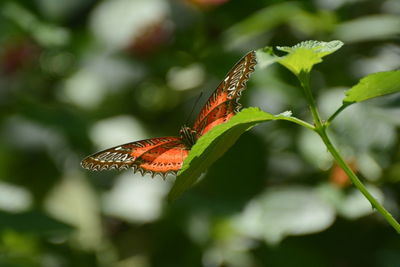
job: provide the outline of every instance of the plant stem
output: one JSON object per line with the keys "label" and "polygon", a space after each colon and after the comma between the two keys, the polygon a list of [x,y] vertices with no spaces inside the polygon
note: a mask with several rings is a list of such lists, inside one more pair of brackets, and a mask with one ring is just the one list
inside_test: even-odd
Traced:
{"label": "plant stem", "polygon": [[325,124],[326,124],[326,126],[330,125],[330,124],[336,116],[340,114],[343,110],[352,104],[353,103],[343,103],[341,107],[334,112],[334,114],[329,117]]}
{"label": "plant stem", "polygon": [[348,105],[344,105],[335,112],[326,123],[323,123],[318,112],[315,101],[311,92],[309,84],[309,74],[301,73],[298,77],[306,95],[312,115],[314,120],[315,126],[314,130],[318,133],[325,144],[327,148],[337,163],[345,172],[356,187],[368,200],[375,209],[378,210],[390,225],[400,234],[400,225],[386,209],[380,204],[378,200],[374,198],[357,176],[352,170],[332,143],[327,134],[326,129],[332,119],[344,109]]}
{"label": "plant stem", "polygon": [[285,120],[293,122],[309,129],[315,131],[315,127],[309,123],[295,117],[290,117],[284,118],[286,117],[280,117],[280,120]]}
{"label": "plant stem", "polygon": [[327,147],[327,148],[334,158],[337,163],[345,172],[348,176],[352,182],[357,188],[368,200],[375,209],[379,211],[382,215],[395,230],[400,234],[400,225],[386,209],[380,204],[376,198],[374,198],[345,161],[337,150],[332,143],[326,133],[325,129],[324,129],[318,133]]}
{"label": "plant stem", "polygon": [[324,127],[323,126],[323,125],[317,109],[316,104],[310,89],[309,80],[310,76],[309,72],[301,72],[298,77],[301,84],[304,90],[307,100],[309,104],[309,107],[313,117],[316,128],[316,129]]}

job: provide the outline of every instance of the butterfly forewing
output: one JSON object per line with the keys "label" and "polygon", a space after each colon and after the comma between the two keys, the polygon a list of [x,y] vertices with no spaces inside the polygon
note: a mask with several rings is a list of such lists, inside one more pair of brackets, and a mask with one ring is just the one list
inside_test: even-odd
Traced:
{"label": "butterfly forewing", "polygon": [[[194,124],[193,129],[198,132],[200,136],[218,124],[216,121],[223,122],[227,121],[232,115],[238,112],[241,106],[238,100],[240,99],[241,93],[244,90],[250,74],[254,71],[255,65],[257,64],[255,52],[251,51],[238,62],[227,75],[210,97],[205,105],[202,109]],[[213,111],[218,108],[217,112]],[[207,127],[207,131],[203,130]],[[209,121],[212,125],[206,122]]]}
{"label": "butterfly forewing", "polygon": [[[175,162],[179,162],[179,158],[183,163],[183,159],[187,154],[180,137],[162,137],[160,138],[154,138],[133,142],[110,148],[99,152],[85,158],[81,163],[82,167],[91,170],[123,169],[133,168],[142,172],[143,173],[147,171],[158,173],[164,176],[167,173],[176,171],[176,164],[173,166],[160,168],[160,172],[155,166],[150,169],[146,169],[146,165],[141,166],[142,164],[152,162],[159,163],[167,157],[175,160]],[[175,156],[170,152],[166,151],[164,147],[177,147],[185,151]],[[155,153],[157,151],[164,151],[165,155],[159,152]],[[162,157],[159,160],[158,157]]]}
{"label": "butterfly forewing", "polygon": [[222,103],[217,106],[207,114],[207,116],[203,119],[201,123],[198,127],[199,129],[197,133],[199,137],[203,135],[214,127],[229,120],[236,114],[237,103],[235,99],[231,100],[229,100]]}

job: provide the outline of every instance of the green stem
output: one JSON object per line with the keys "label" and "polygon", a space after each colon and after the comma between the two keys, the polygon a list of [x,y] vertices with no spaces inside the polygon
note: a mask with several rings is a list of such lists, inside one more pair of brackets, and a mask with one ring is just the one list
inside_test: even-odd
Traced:
{"label": "green stem", "polygon": [[309,84],[309,79],[310,77],[309,72],[301,72],[298,77],[301,84],[304,90],[305,95],[309,104],[309,107],[313,117],[316,128],[316,129],[323,128],[323,124],[318,112],[315,101],[311,92],[311,90]]}
{"label": "green stem", "polygon": [[336,110],[334,114],[329,117],[325,124],[326,124],[326,126],[330,125],[330,124],[336,116],[340,114],[343,110],[352,104],[353,103],[343,103],[341,107],[337,110]]}
{"label": "green stem", "polygon": [[323,123],[318,112],[315,101],[311,92],[309,84],[309,73],[300,73],[299,78],[301,84],[303,88],[314,120],[315,126],[314,130],[318,133],[325,144],[327,148],[337,163],[345,172],[356,187],[368,200],[374,208],[379,211],[389,224],[400,234],[400,225],[393,217],[371,194],[359,179],[342,157],[338,150],[334,146],[328,136],[326,130],[326,128],[332,119],[336,116],[346,107],[344,105],[335,112],[327,123]]}
{"label": "green stem", "polygon": [[327,147],[327,148],[334,158],[337,163],[345,172],[348,176],[352,182],[357,188],[368,200],[375,209],[382,214],[382,215],[395,230],[400,234],[400,225],[386,209],[379,203],[377,199],[373,197],[367,189],[348,165],[337,150],[333,145],[330,140],[326,133],[325,129],[324,129],[318,133]]}
{"label": "green stem", "polygon": [[315,127],[309,123],[295,117],[281,117],[278,119],[283,120],[285,120],[293,122],[297,124],[305,127],[311,130],[315,131]]}

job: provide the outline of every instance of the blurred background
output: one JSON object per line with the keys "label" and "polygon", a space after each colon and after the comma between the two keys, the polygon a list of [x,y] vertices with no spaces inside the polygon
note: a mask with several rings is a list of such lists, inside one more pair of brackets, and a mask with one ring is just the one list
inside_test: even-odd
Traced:
{"label": "blurred background", "polygon": [[[400,0],[315,0],[311,1],[163,0],[33,0],[3,0],[0,4],[0,266],[106,266],[129,267],[174,266],[400,266],[400,244],[398,235],[354,188],[340,169],[335,165],[316,134],[286,122],[276,122],[259,125],[245,135],[218,161],[207,172],[199,183],[175,202],[167,204],[165,197],[175,178],[143,177],[130,171],[87,172],[78,165],[82,158],[101,149],[140,139],[178,134],[181,125],[195,118],[190,113],[199,95],[204,92],[193,114],[199,110],[230,68],[248,51],[269,45],[291,45],[310,39],[325,41],[342,40],[345,46],[316,66],[312,76],[312,84],[322,115],[326,118],[340,106],[343,92],[368,73],[398,69],[400,64]],[[349,107],[333,122],[331,135],[348,161],[374,195],[399,219],[400,213],[400,98],[397,94]],[[274,65],[254,73],[241,101],[245,107],[256,106],[274,114],[291,110],[295,116],[310,121],[310,116],[295,77],[281,66]]]}

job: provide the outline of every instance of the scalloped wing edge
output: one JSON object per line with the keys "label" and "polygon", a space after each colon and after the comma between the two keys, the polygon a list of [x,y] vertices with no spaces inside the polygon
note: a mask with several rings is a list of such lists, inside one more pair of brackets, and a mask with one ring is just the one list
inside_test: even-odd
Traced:
{"label": "scalloped wing edge", "polygon": [[131,168],[134,172],[135,173],[139,173],[143,176],[149,173],[152,178],[153,178],[157,175],[161,176],[165,181],[166,177],[170,174],[173,175],[177,176],[176,175],[178,171],[168,171],[164,173],[162,172],[157,172],[149,170],[146,170],[137,165],[133,164],[134,165],[125,164],[119,165],[116,163],[111,163],[108,165],[106,164],[102,166],[99,164],[94,165],[96,164],[89,162],[91,163],[81,163],[81,166],[85,169],[93,171],[112,170],[116,170],[120,171],[127,170]]}

